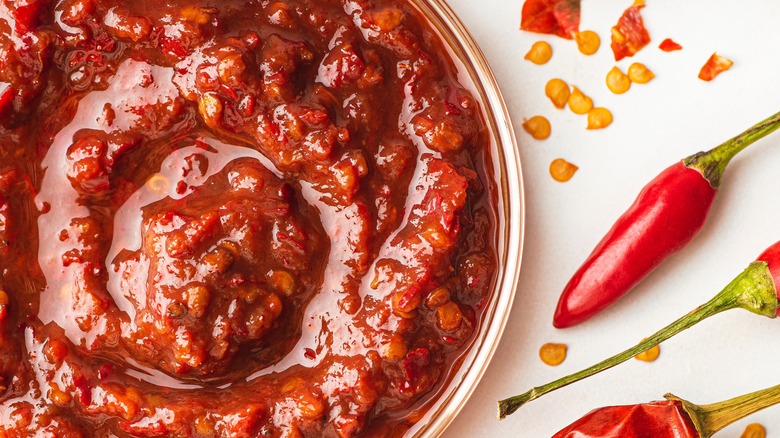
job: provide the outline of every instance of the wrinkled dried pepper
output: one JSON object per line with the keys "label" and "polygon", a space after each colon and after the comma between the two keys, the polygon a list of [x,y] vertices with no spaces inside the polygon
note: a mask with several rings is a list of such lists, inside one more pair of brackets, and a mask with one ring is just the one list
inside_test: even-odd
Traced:
{"label": "wrinkled dried pepper", "polygon": [[522,394],[499,401],[499,417],[502,418],[514,412],[525,404],[548,393],[608,369],[628,360],[640,353],[653,347],[709,317],[731,309],[740,308],[765,317],[775,318],[780,311],[780,303],[777,285],[780,285],[780,242],[776,242],[766,250],[738,276],[709,301],[632,347],[597,364],[586,369],[533,389]]}
{"label": "wrinkled dried pepper", "polygon": [[757,140],[780,128],[780,112],[710,151],[697,153],[669,167],[644,187],[633,204],[616,222],[564,288],[554,315],[553,323],[555,327],[564,328],[581,323],[616,302],[668,257],[685,247],[703,227],[727,165],[736,154]]}
{"label": "wrinkled dried pepper", "polygon": [[780,403],[780,385],[717,403],[705,405],[696,405],[669,394],[665,396],[667,400],[627,406],[613,406],[596,409],[554,435],[553,438],[708,438],[725,427],[749,415],[773,405]]}

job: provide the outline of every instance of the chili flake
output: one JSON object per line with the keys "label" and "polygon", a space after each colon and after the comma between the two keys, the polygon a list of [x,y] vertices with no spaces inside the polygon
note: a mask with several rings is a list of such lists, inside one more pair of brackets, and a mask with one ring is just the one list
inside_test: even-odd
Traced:
{"label": "chili flake", "polygon": [[611,46],[616,62],[626,57],[631,57],[644,47],[650,42],[650,37],[645,27],[642,19],[640,10],[645,6],[644,0],[636,0],[633,5],[626,10],[612,29],[612,41]]}
{"label": "chili flake", "polygon": [[579,30],[580,18],[580,0],[526,0],[522,8],[521,23],[520,29],[532,32],[556,35],[568,39],[573,39],[573,34]]}
{"label": "chili flake", "polygon": [[682,50],[683,47],[679,44],[674,41],[670,38],[666,38],[660,43],[659,47],[662,51],[669,52],[673,51]]}
{"label": "chili flake", "polygon": [[713,54],[704,65],[701,69],[698,77],[705,81],[711,81],[721,73],[731,68],[734,62],[728,59],[715,53]]}

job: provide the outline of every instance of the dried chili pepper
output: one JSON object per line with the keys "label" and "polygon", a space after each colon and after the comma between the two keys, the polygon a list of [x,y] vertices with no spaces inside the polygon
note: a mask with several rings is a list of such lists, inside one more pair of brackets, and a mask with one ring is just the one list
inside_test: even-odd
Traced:
{"label": "dried chili pepper", "polygon": [[532,32],[556,35],[568,39],[573,39],[574,34],[579,31],[580,17],[580,0],[527,0],[524,4],[522,9],[520,29]]}
{"label": "dried chili pepper", "polygon": [[603,407],[592,411],[572,424],[555,434],[552,438],[708,438],[725,427],[749,415],[773,405],[780,403],[780,385],[768,388],[718,403],[698,406],[670,394],[665,395],[666,401],[659,401],[636,405]]}
{"label": "dried chili pepper", "polygon": [[611,46],[616,62],[626,57],[631,57],[644,47],[650,42],[650,37],[644,25],[641,15],[641,10],[645,5],[643,0],[636,0],[633,5],[626,10],[612,29],[612,41]]}
{"label": "dried chili pepper", "polygon": [[556,309],[553,322],[554,326],[560,328],[570,327],[586,320],[617,301],[669,256],[686,246],[704,225],[724,172],[730,160],[739,152],[757,140],[780,128],[780,112],[710,151],[697,153],[669,167],[644,187],[633,204],[616,222],[564,288]]}
{"label": "dried chili pepper", "polygon": [[624,351],[583,370],[518,395],[499,401],[499,417],[503,418],[512,413],[528,402],[548,393],[591,376],[624,362],[672,337],[678,333],[691,327],[709,317],[731,309],[740,308],[765,317],[774,318],[780,313],[780,302],[777,285],[780,285],[780,242],[776,242],[765,251],[739,275],[709,301],[632,347]]}

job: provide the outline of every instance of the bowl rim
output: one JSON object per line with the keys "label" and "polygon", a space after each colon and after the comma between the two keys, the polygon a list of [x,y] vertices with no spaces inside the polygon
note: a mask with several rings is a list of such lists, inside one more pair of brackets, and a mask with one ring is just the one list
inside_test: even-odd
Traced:
{"label": "bowl rim", "polygon": [[518,144],[508,108],[500,90],[497,80],[482,51],[465,26],[445,0],[411,0],[412,4],[419,8],[440,36],[463,64],[476,91],[481,97],[483,115],[491,136],[496,182],[500,193],[498,213],[499,217],[499,276],[494,291],[495,297],[486,310],[484,319],[463,362],[447,385],[441,390],[437,400],[420,421],[407,432],[407,436],[430,438],[440,436],[463,408],[484,375],[497,348],[507,323],[517,290],[524,243],[525,219],[525,202],[523,178]]}

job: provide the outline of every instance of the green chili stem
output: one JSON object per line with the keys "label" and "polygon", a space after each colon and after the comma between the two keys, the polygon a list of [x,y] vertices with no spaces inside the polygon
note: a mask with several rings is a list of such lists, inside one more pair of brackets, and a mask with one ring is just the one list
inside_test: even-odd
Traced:
{"label": "green chili stem", "polygon": [[763,316],[775,318],[778,306],[778,299],[774,283],[766,262],[756,262],[752,263],[739,275],[711,300],[657,332],[638,344],[589,368],[532,389],[528,392],[499,401],[499,420],[511,414],[525,404],[543,395],[603,371],[624,362],[703,320],[721,312],[735,308],[741,308]]}
{"label": "green chili stem", "polygon": [[703,177],[709,181],[712,187],[719,188],[721,178],[727,166],[732,158],[738,153],[753,143],[780,128],[780,113],[778,113],[762,121],[740,134],[728,140],[722,144],[706,152],[700,152],[684,159],[683,163],[687,167],[696,169],[702,173]]}
{"label": "green chili stem", "polygon": [[690,416],[701,438],[707,438],[733,423],[747,416],[766,408],[780,403],[780,384],[772,387],[730,399],[722,402],[705,405],[695,405],[671,394],[666,394],[665,398],[669,400],[676,400],[681,402],[686,411]]}

